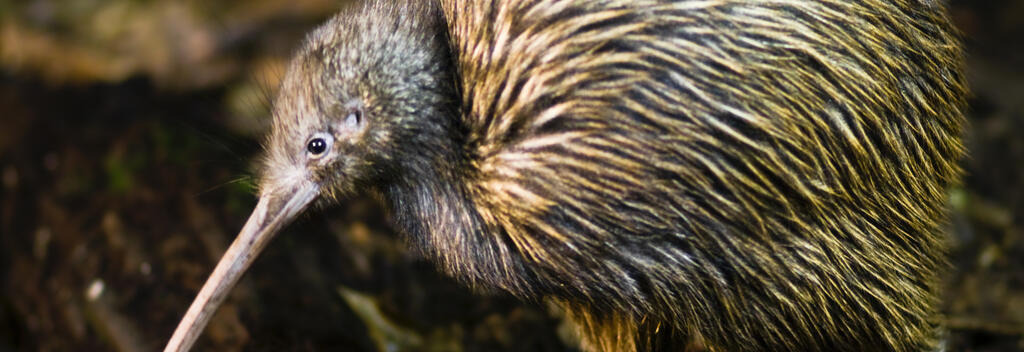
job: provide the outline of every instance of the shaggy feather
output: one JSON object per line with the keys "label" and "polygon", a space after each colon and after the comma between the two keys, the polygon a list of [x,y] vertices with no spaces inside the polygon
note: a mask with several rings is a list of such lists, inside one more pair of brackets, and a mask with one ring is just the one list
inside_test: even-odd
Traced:
{"label": "shaggy feather", "polygon": [[310,37],[291,68],[277,102],[265,183],[288,178],[278,165],[298,163],[291,156],[315,132],[334,125],[353,109],[365,112],[366,130],[335,142],[338,158],[304,167],[321,185],[328,201],[367,188],[384,196],[398,225],[441,269],[475,287],[503,289],[526,299],[555,298],[570,311],[590,351],[679,350],[695,343],[720,351],[909,351],[934,349],[938,342],[937,287],[944,262],[945,191],[959,180],[965,89],[961,48],[942,6],[927,0],[828,0],[560,1],[554,0],[426,2],[372,0],[344,11]]}

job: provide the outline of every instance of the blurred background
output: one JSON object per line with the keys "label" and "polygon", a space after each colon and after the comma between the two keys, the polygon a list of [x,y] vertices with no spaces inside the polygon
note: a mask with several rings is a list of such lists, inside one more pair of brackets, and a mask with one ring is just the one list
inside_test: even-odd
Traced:
{"label": "blurred background", "polygon": [[[251,177],[261,134],[269,122],[268,107],[289,56],[306,33],[340,7],[336,0],[181,1],[177,0],[0,0],[0,351],[150,351],[160,349],[256,202]],[[388,224],[374,200],[361,198],[306,216],[277,237],[222,306],[199,341],[197,351],[565,351],[574,349],[559,315],[541,303],[522,303],[501,294],[475,294],[435,272],[431,265],[409,251]],[[966,37],[972,90],[966,183],[949,194],[953,215],[950,234],[953,267],[946,283],[944,310],[950,330],[949,351],[1024,351],[1024,121],[1024,1],[997,0],[951,1],[952,15]]]}

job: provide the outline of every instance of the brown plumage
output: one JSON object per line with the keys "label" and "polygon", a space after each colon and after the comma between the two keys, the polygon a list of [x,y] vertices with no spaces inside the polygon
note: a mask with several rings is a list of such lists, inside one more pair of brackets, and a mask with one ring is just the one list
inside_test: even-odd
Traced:
{"label": "brown plumage", "polygon": [[[940,2],[924,0],[633,1],[448,1],[371,1],[350,7],[310,36],[287,73],[277,101],[258,209],[212,278],[188,314],[202,322],[270,236],[316,198],[325,205],[357,190],[378,193],[389,203],[394,219],[414,245],[436,261],[443,271],[475,287],[503,289],[526,299],[552,298],[563,305],[580,329],[585,348],[592,351],[681,350],[697,341],[713,351],[830,351],[933,350],[939,342],[937,303],[938,276],[944,267],[945,190],[958,181],[965,90],[960,47]],[[175,338],[187,348],[194,331]]]}

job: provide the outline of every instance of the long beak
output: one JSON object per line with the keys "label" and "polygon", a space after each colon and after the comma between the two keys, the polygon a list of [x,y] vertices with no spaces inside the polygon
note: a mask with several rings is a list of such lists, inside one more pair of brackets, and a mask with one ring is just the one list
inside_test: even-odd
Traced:
{"label": "long beak", "polygon": [[182,319],[164,350],[166,352],[174,351],[184,352],[189,350],[208,323],[213,314],[242,275],[279,230],[290,222],[317,197],[318,190],[315,185],[309,183],[297,187],[272,189],[262,194],[256,207],[237,237],[223,256]]}

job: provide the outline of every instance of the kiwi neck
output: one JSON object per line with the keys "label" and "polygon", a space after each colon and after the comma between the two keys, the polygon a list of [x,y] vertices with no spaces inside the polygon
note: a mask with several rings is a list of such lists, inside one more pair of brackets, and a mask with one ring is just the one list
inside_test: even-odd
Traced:
{"label": "kiwi neck", "polygon": [[436,156],[433,162],[425,163],[409,168],[406,175],[383,190],[394,221],[416,249],[437,263],[439,269],[474,288],[491,289],[498,288],[523,297],[534,296],[528,283],[533,275],[524,263],[522,258],[511,244],[501,226],[486,223],[480,211],[480,203],[475,200],[469,187],[472,183],[471,163],[468,156],[461,152],[457,137],[449,140],[453,145],[435,148],[433,152],[446,151],[453,155]]}

